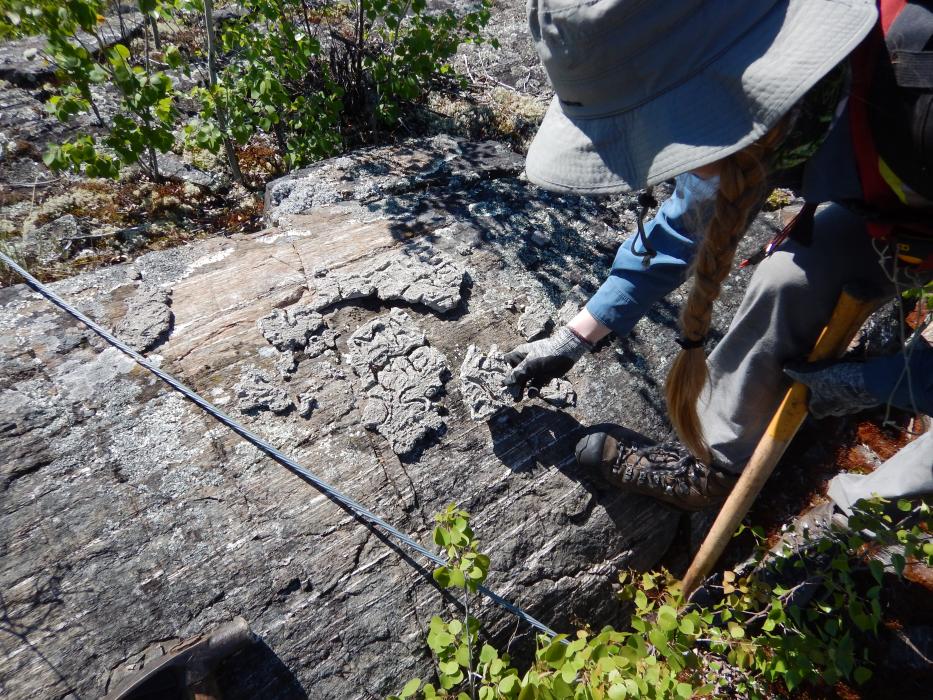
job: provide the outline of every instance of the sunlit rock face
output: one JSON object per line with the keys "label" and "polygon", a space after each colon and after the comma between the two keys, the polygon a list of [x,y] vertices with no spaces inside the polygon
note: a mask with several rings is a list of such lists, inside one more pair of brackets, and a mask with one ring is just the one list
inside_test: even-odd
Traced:
{"label": "sunlit rock face", "polygon": [[[256,234],[208,240],[56,283],[55,290],[104,325],[124,332],[139,325],[141,308],[168,323],[145,323],[147,355],[210,401],[323,478],[429,547],[434,514],[453,501],[473,514],[475,530],[493,561],[489,586],[559,631],[620,621],[622,612],[611,593],[617,570],[657,563],[676,533],[679,514],[643,498],[621,494],[574,464],[573,448],[584,427],[611,420],[661,439],[669,433],[659,387],[672,357],[679,292],[653,310],[625,340],[605,341],[566,376],[577,403],[558,409],[539,397],[505,401],[475,422],[461,368],[477,350],[507,351],[527,338],[546,317],[557,323],[595,290],[625,236],[631,198],[599,201],[545,193],[521,179],[522,159],[499,146],[443,137],[355,153],[269,185],[267,217],[278,224]],[[419,572],[361,523],[27,289],[21,286],[0,290],[0,591],[22,634],[0,636],[0,684],[4,697],[99,696],[140,657],[173,638],[191,635],[242,614],[263,641],[223,668],[221,684],[226,698],[366,698],[398,691],[400,680],[429,673],[431,662],[423,640],[425,620],[451,605],[430,583],[430,563]],[[531,648],[532,631],[487,601],[474,606],[486,633],[519,654]],[[722,333],[748,276],[740,271],[728,280],[714,333]],[[770,234],[760,222],[745,247]],[[531,240],[539,230],[548,244]]]}

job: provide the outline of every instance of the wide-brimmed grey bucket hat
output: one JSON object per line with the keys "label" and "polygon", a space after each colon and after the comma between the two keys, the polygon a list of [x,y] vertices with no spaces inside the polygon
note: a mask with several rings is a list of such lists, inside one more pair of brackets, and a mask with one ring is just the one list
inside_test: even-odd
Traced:
{"label": "wide-brimmed grey bucket hat", "polygon": [[528,0],[529,26],[539,54],[556,94],[527,153],[526,169],[529,180],[550,190],[604,195],[642,188],[728,156],[759,138],[818,81],[853,50],[876,23],[875,0]]}

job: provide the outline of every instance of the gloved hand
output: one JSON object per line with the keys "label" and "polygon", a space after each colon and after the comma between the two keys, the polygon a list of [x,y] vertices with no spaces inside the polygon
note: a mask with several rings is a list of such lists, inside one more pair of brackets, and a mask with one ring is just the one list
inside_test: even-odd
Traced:
{"label": "gloved hand", "polygon": [[547,338],[520,345],[505,355],[505,359],[514,369],[504,380],[504,384],[517,386],[522,392],[528,384],[539,389],[553,379],[564,375],[588,351],[594,346],[578,336],[566,326],[562,326]]}
{"label": "gloved hand", "polygon": [[813,363],[790,363],[784,367],[784,374],[810,388],[809,411],[817,419],[829,416],[839,416],[851,414],[880,404],[880,401],[867,391],[862,363],[854,362],[825,361]]}

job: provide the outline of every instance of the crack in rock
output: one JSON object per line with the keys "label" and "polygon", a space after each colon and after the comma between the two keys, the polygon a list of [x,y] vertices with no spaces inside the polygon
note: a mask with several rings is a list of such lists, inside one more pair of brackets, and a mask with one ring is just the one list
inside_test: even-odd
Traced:
{"label": "crack in rock", "polygon": [[166,340],[170,335],[174,320],[174,315],[170,308],[171,292],[158,288],[142,287],[128,300],[126,313],[116,329],[116,334],[119,338],[139,352],[145,352],[154,348]]}
{"label": "crack in rock", "polygon": [[[272,383],[268,377],[259,370],[251,369],[235,387],[235,393],[240,411],[249,414],[256,413],[263,410],[268,410],[278,414],[287,413],[294,405],[286,390]],[[302,408],[307,408],[303,403]]]}
{"label": "crack in rock", "polygon": [[349,363],[359,378],[361,387],[367,399],[362,411],[361,421],[364,427],[377,432],[386,438],[395,453],[401,455],[408,453],[423,439],[446,426],[435,401],[443,389],[449,370],[447,359],[442,353],[428,345],[424,334],[404,311],[394,308],[389,314],[375,319],[356,330],[349,339]]}
{"label": "crack in rock", "polygon": [[515,388],[504,384],[504,379],[511,369],[496,345],[492,345],[486,354],[477,345],[470,345],[460,369],[461,391],[465,405],[469,410],[472,421],[485,421],[504,407],[514,404],[520,397]]}
{"label": "crack in rock", "polygon": [[383,301],[401,300],[411,304],[422,304],[439,313],[445,313],[457,307],[462,299],[460,289],[464,280],[465,271],[443,255],[408,251],[403,254],[395,253],[380,256],[361,270],[342,274],[329,273],[325,270],[317,271],[311,286],[316,294],[312,308],[319,311],[343,301],[374,296]]}

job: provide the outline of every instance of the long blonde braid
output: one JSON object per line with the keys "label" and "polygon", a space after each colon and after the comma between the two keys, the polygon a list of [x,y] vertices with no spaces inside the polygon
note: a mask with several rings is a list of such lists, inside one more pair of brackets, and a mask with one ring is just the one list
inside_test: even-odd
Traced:
{"label": "long blonde braid", "polygon": [[681,314],[680,322],[684,347],[673,362],[666,380],[666,398],[670,419],[682,443],[698,458],[706,462],[710,460],[709,448],[703,436],[697,409],[697,402],[708,378],[706,358],[702,345],[710,328],[713,303],[720,296],[722,282],[730,271],[738,244],[767,194],[768,161],[784,137],[786,120],[782,120],[759,140],[720,161],[719,184],[713,214],[691,268],[693,285]]}

